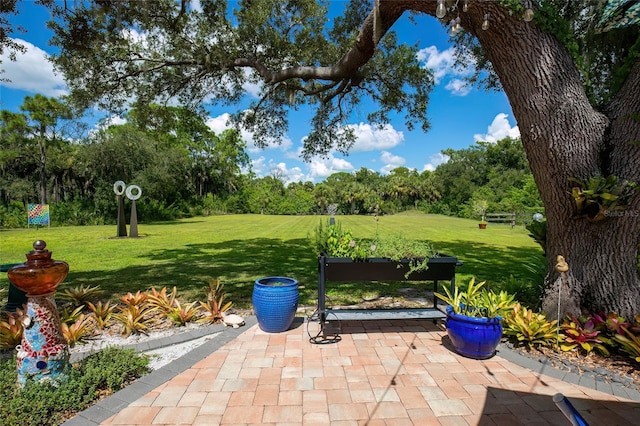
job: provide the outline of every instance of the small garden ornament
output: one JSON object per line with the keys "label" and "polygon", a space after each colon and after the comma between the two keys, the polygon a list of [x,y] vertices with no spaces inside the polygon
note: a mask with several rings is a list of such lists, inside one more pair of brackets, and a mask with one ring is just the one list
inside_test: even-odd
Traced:
{"label": "small garden ornament", "polygon": [[222,314],[223,322],[226,326],[230,326],[234,328],[239,328],[239,327],[244,325],[245,323],[244,318],[236,314],[226,314],[223,312]]}

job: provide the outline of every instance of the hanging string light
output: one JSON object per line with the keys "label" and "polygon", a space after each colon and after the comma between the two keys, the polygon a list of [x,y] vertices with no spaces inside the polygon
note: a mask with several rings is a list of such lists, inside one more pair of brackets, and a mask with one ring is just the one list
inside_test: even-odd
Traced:
{"label": "hanging string light", "polygon": [[459,32],[462,28],[460,24],[461,20],[459,16],[456,18],[451,20],[450,23],[450,27],[451,35],[454,36]]}
{"label": "hanging string light", "polygon": [[[451,35],[455,35],[462,29],[460,23],[459,9],[458,7],[460,0],[448,0],[451,6],[447,7],[447,0],[437,0],[436,17],[440,19],[444,18],[447,14],[448,11],[453,12],[457,10],[458,14],[457,18],[451,20],[449,23]],[[531,0],[524,0],[524,6],[525,10],[523,16],[523,20],[526,22],[531,22],[534,16],[534,12]],[[482,26],[482,30],[486,30],[490,27],[489,20],[490,15],[487,11],[484,15]],[[469,0],[463,0],[462,7],[462,12],[468,12],[469,4]]]}
{"label": "hanging string light", "polygon": [[489,13],[485,13],[481,29],[486,31],[489,27],[489,18],[490,14]]}
{"label": "hanging string light", "polygon": [[532,8],[531,2],[530,0],[526,0],[525,3],[525,11],[523,17],[524,22],[531,22],[534,16],[534,12]]}
{"label": "hanging string light", "polygon": [[445,0],[438,0],[438,4],[436,10],[436,16],[441,19],[442,18],[446,15],[447,9],[445,5]]}

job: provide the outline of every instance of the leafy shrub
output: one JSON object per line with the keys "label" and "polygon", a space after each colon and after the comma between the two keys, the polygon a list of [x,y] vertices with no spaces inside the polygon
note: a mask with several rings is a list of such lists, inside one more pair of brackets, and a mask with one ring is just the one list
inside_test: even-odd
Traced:
{"label": "leafy shrub", "polygon": [[38,383],[30,381],[21,389],[16,386],[17,372],[15,359],[0,361],[0,423],[10,425],[40,425],[44,426],[61,424],[69,414],[83,410],[99,399],[101,395],[110,394],[119,390],[132,381],[149,372],[148,359],[145,355],[137,354],[132,350],[126,350],[115,348],[109,348],[90,356],[71,368],[65,378],[61,380],[54,386],[49,383]]}
{"label": "leafy shrub", "polygon": [[504,318],[504,327],[503,332],[505,336],[517,339],[515,343],[525,345],[530,349],[539,346],[549,347],[555,344],[558,338],[558,328],[556,320],[548,321],[545,315],[541,313],[537,313],[524,307],[518,302],[512,311],[506,314]]}
{"label": "leafy shrub", "polygon": [[509,277],[497,283],[493,287],[513,295],[515,299],[525,306],[532,308],[537,307],[540,302],[543,289],[542,281],[539,281],[540,284],[536,284],[535,282],[528,279],[523,279],[517,278],[511,275]]}
{"label": "leafy shrub", "polygon": [[16,228],[27,227],[27,221],[26,206],[21,202],[15,201],[11,201],[8,206],[0,205],[0,226],[4,228]]}

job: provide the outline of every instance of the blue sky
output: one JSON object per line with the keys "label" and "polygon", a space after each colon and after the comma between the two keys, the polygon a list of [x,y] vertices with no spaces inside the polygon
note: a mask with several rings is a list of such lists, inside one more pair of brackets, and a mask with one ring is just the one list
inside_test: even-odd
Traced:
{"label": "blue sky", "polygon": [[[286,138],[280,146],[257,149],[251,143],[251,135],[245,133],[254,172],[262,177],[276,173],[289,181],[310,181],[318,183],[334,172],[353,172],[363,167],[385,174],[396,167],[402,166],[422,171],[427,169],[432,170],[447,159],[440,152],[446,148],[460,149],[472,145],[478,140],[495,141],[507,136],[518,137],[519,132],[508,101],[504,93],[486,92],[477,88],[464,86],[462,78],[470,72],[453,68],[453,48],[441,23],[431,16],[421,15],[413,23],[405,16],[391,28],[399,34],[399,40],[419,47],[418,59],[424,66],[432,69],[437,83],[431,94],[428,111],[431,128],[426,134],[419,129],[407,130],[402,115],[381,131],[374,124],[366,122],[366,112],[354,115],[349,124],[355,128],[358,139],[348,157],[334,151],[326,158],[316,158],[308,163],[303,162],[299,154],[303,139],[308,131],[312,113],[305,107],[290,114],[290,128]],[[10,21],[25,28],[27,33],[12,33],[12,38],[17,39],[27,47],[27,53],[18,55],[16,63],[2,56],[3,77],[12,81],[0,83],[0,108],[17,112],[25,96],[40,93],[47,96],[59,96],[68,92],[62,75],[56,75],[46,56],[54,50],[48,43],[50,34],[44,25],[49,16],[48,10],[35,4],[30,0],[24,0],[20,4],[21,14],[10,17]],[[226,115],[237,110],[227,107],[210,106],[208,124],[216,133],[224,130]],[[345,3],[341,1],[334,1],[332,7],[337,12]],[[251,96],[252,88],[248,88],[247,96]]]}

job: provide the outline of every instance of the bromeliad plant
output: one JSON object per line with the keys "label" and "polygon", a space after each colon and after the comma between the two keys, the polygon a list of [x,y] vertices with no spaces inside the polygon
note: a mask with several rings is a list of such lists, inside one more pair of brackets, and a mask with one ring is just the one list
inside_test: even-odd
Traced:
{"label": "bromeliad plant", "polygon": [[457,285],[452,293],[448,287],[444,287],[444,295],[437,292],[435,294],[439,299],[450,305],[456,314],[477,318],[488,318],[503,317],[512,310],[515,304],[515,298],[504,291],[497,293],[485,288],[486,282],[475,284],[475,276],[469,282],[465,290],[461,290]]}
{"label": "bromeliad plant", "polygon": [[66,289],[58,294],[57,297],[63,300],[71,302],[75,307],[78,307],[86,304],[87,302],[99,299],[102,294],[102,292],[98,286],[93,287],[89,286],[80,285],[75,287]]}
{"label": "bromeliad plant", "polygon": [[12,349],[19,345],[21,341],[23,333],[23,326],[19,319],[23,312],[12,313],[7,312],[1,314],[6,316],[6,318],[0,320],[0,349]]}
{"label": "bromeliad plant", "polygon": [[167,317],[171,319],[174,323],[180,326],[184,326],[188,323],[196,320],[200,312],[196,302],[188,303],[190,304],[181,305],[179,301],[176,300],[174,305],[171,311],[167,313]]}
{"label": "bromeliad plant", "polygon": [[609,356],[609,352],[605,345],[612,346],[612,341],[601,334],[601,331],[596,329],[593,321],[585,321],[573,315],[569,315],[566,320],[561,326],[564,336],[564,343],[560,345],[561,350],[566,351],[570,351],[579,348],[589,354],[594,349],[604,356]]}
{"label": "bromeliad plant", "polygon": [[141,304],[127,304],[121,307],[118,312],[113,314],[114,319],[124,327],[124,335],[128,337],[132,334],[147,334],[150,327],[154,320],[152,316],[153,312],[158,308],[154,308]]}
{"label": "bromeliad plant", "polygon": [[87,306],[94,315],[94,319],[99,329],[104,329],[112,317],[114,311],[117,305],[111,305],[108,301],[104,303],[102,301],[98,301],[96,304],[90,303],[92,302],[87,302]]}
{"label": "bromeliad plant", "polygon": [[89,317],[87,317],[83,314],[82,314],[72,323],[67,323],[63,322],[61,325],[62,334],[70,347],[74,347],[75,344],[85,342],[92,332],[92,324]]}
{"label": "bromeliad plant", "polygon": [[640,335],[633,333],[624,327],[621,327],[623,334],[618,334],[613,337],[614,341],[620,346],[621,351],[627,354],[632,357],[635,361],[640,363]]}
{"label": "bromeliad plant", "polygon": [[178,287],[174,286],[171,293],[167,294],[167,289],[168,288],[164,287],[159,291],[152,287],[147,295],[146,302],[149,306],[156,307],[161,311],[166,314],[173,313],[176,306],[177,300],[177,288]]}
{"label": "bromeliad plant", "polygon": [[571,192],[575,202],[578,215],[583,216],[592,221],[598,221],[607,217],[612,210],[622,210],[626,208],[630,198],[634,195],[634,191],[638,189],[638,185],[634,182],[622,181],[615,175],[604,176],[594,176],[584,181],[574,178],[569,179],[573,184]]}
{"label": "bromeliad plant", "polygon": [[563,335],[558,335],[558,328],[556,320],[549,321],[544,314],[535,312],[520,305],[520,303],[516,303],[512,311],[508,312],[504,318],[504,327],[503,332],[511,341],[514,337],[517,344],[525,345],[530,349],[541,346],[546,347],[556,345]]}
{"label": "bromeliad plant", "polygon": [[206,302],[199,301],[201,309],[207,314],[199,321],[204,322],[208,322],[212,324],[223,322],[223,313],[228,310],[229,310],[232,305],[231,301],[225,303],[225,299],[227,295],[224,291],[224,286],[220,279],[210,279],[208,287],[205,287],[204,291],[206,295]]}

